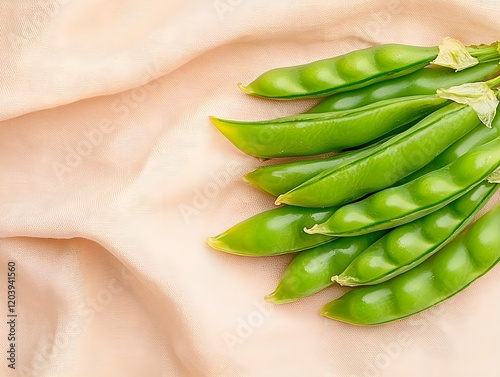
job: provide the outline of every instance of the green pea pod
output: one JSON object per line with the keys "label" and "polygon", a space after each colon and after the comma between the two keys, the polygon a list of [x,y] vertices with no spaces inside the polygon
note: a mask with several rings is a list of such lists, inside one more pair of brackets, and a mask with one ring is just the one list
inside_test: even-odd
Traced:
{"label": "green pea pod", "polygon": [[319,210],[286,206],[264,212],[256,215],[239,223],[223,233],[217,236],[208,239],[207,243],[214,248],[232,254],[251,256],[265,256],[276,255],[300,251],[307,249],[332,241],[331,237],[320,235],[311,236],[303,232],[304,227],[308,227],[318,222],[326,221],[333,213],[336,208],[331,208]]}
{"label": "green pea pod", "polygon": [[300,252],[289,265],[285,271],[277,287],[274,292],[266,296],[266,300],[275,304],[291,302],[314,294],[333,284],[331,277],[343,271],[352,260],[386,233],[382,231],[356,237],[340,238],[320,246]]}
{"label": "green pea pod", "polygon": [[379,284],[405,272],[419,264],[435,253],[456,237],[472,220],[498,189],[498,185],[484,182],[466,194],[439,210],[412,222],[396,228],[373,244],[351,262],[341,274],[332,278],[339,284],[351,286]]}
{"label": "green pea pod", "polygon": [[[338,154],[332,157],[307,160],[290,162],[266,166],[258,168],[242,177],[244,181],[257,187],[274,196],[277,196],[289,191],[324,171],[356,159],[363,153],[374,149],[383,142],[388,140],[384,139],[378,143],[355,151],[350,151]],[[470,132],[449,147],[427,165],[406,177],[396,183],[398,185],[409,182],[429,172],[439,169],[453,161],[468,151],[477,146],[488,142],[500,136],[500,114],[498,114],[492,124],[492,128],[488,128],[481,124],[477,126]]]}
{"label": "green pea pod", "polygon": [[343,204],[353,201],[373,192],[389,187],[406,176],[426,165],[452,144],[464,136],[481,122],[476,113],[470,106],[456,103],[452,103],[436,111],[408,130],[397,135],[368,153],[363,153],[354,160],[345,163],[323,172],[277,198],[276,204],[284,203],[297,206],[310,207],[329,207]]}
{"label": "green pea pod", "polygon": [[478,126],[465,136],[452,145],[439,155],[427,165],[399,181],[398,184],[404,184],[418,177],[434,170],[437,170],[455,160],[473,148],[479,145],[484,144],[500,136],[500,113],[497,113],[497,115],[492,123],[492,128],[488,128],[481,125]]}
{"label": "green pea pod", "polygon": [[[327,158],[311,159],[271,165],[260,167],[249,173],[243,176],[243,180],[247,183],[251,184],[276,197],[291,190],[310,179],[321,173],[350,161],[355,161],[363,152],[372,151],[384,142],[389,140],[385,138],[377,143],[361,149],[344,152]],[[453,161],[474,147],[489,142],[500,135],[500,114],[496,117],[491,129],[483,126],[482,124],[477,126],[468,134],[453,144],[428,164],[422,168],[397,182],[396,185],[406,183],[431,171],[436,170],[444,166]]]}
{"label": "green pea pod", "polygon": [[[331,157],[325,158],[297,161],[286,163],[276,164],[258,168],[251,172],[244,175],[243,180],[247,183],[249,183],[276,197],[281,194],[290,190],[311,178],[324,171],[344,163],[353,159],[365,150],[351,151],[335,155]],[[372,146],[366,148],[372,150]]]}
{"label": "green pea pod", "polygon": [[[256,96],[275,99],[288,99],[320,97],[364,87],[371,84],[409,74],[426,66],[439,56],[439,47],[424,47],[393,44],[385,44],[355,51],[336,57],[317,61],[303,65],[273,69],[261,75],[247,86],[239,85],[244,92]],[[499,56],[495,45],[490,46],[468,47],[467,51],[473,56],[478,57],[480,61],[487,61]],[[464,67],[475,65],[476,61]]]}
{"label": "green pea pod", "polygon": [[259,168],[243,176],[243,180],[247,183],[251,184],[276,197],[292,189],[307,180],[326,170],[330,169],[352,159],[358,154],[355,152],[346,152],[327,158],[291,162],[287,163],[271,165]]}
{"label": "green pea pod", "polygon": [[373,325],[386,323],[409,316],[429,308],[443,301],[459,292],[490,270],[500,259],[500,205],[485,215],[467,230],[440,251],[415,268],[386,282],[377,285],[355,288],[336,300],[325,305],[321,311],[322,315],[330,318],[357,325]]}
{"label": "green pea pod", "polygon": [[324,171],[357,158],[360,154],[373,149],[399,132],[403,132],[413,126],[417,122],[412,122],[384,136],[383,139],[376,141],[370,145],[360,149],[347,151],[331,157],[297,161],[285,163],[270,165],[258,168],[251,172],[244,175],[243,180],[247,183],[251,184],[276,197],[291,190],[311,178]]}
{"label": "green pea pod", "polygon": [[411,122],[422,118],[450,102],[435,95],[427,95],[392,99],[375,103],[362,108],[330,113],[303,114],[271,120],[250,122],[227,120],[210,117],[212,122],[226,138],[242,151],[250,155],[263,158],[316,155],[324,153],[358,146],[369,142]]}
{"label": "green pea pod", "polygon": [[346,110],[360,107],[383,100],[394,98],[418,95],[425,95],[434,94],[438,88],[445,88],[469,82],[474,82],[483,80],[493,75],[498,72],[499,68],[498,61],[479,64],[478,65],[459,72],[456,72],[445,67],[430,66],[407,75],[378,83],[369,86],[346,92],[336,94],[325,99],[306,112],[307,113],[316,113]]}
{"label": "green pea pod", "polygon": [[437,210],[465,194],[483,181],[489,178],[500,166],[500,138],[496,138],[489,143],[476,147],[450,164],[438,170],[429,173],[403,185],[380,191],[360,201],[346,205],[340,208],[325,222],[305,231],[311,234],[323,234],[333,236],[351,236],[363,234],[378,230],[393,228],[413,221]]}
{"label": "green pea pod", "polygon": [[[274,196],[278,196],[289,191],[326,170],[331,169],[347,162],[356,160],[361,154],[368,151],[372,151],[382,143],[390,139],[384,138],[374,144],[358,150],[343,152],[332,157],[291,162],[289,163],[276,164],[258,168],[243,177],[244,181],[253,185]],[[450,163],[458,158],[474,147],[488,142],[500,136],[500,114],[497,115],[492,123],[492,128],[485,127],[481,124],[475,127],[473,130],[457,141],[440,154],[427,165],[406,177],[396,183],[397,186],[408,182],[431,171],[436,170]],[[415,124],[410,124],[397,130],[404,132]]]}

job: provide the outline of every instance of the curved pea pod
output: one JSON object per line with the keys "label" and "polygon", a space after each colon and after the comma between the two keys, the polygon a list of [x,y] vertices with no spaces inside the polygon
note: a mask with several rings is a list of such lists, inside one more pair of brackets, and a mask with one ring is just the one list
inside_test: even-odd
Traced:
{"label": "curved pea pod", "polygon": [[305,114],[265,121],[247,122],[219,119],[214,117],[210,118],[212,122],[226,138],[242,151],[250,155],[263,158],[316,155],[337,150],[354,147],[367,143],[396,129],[414,121],[420,119],[449,102],[450,101],[433,95],[391,99],[372,104],[362,108],[329,113]]}
{"label": "curved pea pod", "polygon": [[[361,149],[341,153],[332,157],[291,162],[266,166],[258,168],[244,176],[244,181],[253,185],[274,196],[278,196],[289,191],[322,172],[358,158],[362,154],[373,150],[388,139],[385,138],[377,143]],[[477,126],[470,132],[453,144],[440,154],[427,165],[406,177],[396,183],[396,185],[401,185],[417,178],[429,172],[439,169],[452,162],[473,148],[486,143],[500,136],[500,113],[495,118],[490,129],[481,124]],[[410,128],[414,124],[410,124],[401,128],[401,132],[406,131],[406,127]]]}
{"label": "curved pea pod", "polygon": [[496,207],[481,218],[473,225],[444,248],[421,264],[407,272],[381,284],[353,289],[338,299],[329,303],[322,308],[321,314],[330,318],[357,325],[373,325],[386,323],[409,316],[429,308],[443,301],[459,292],[490,270],[500,260],[500,207]]}
{"label": "curved pea pod", "polygon": [[344,204],[360,198],[366,195],[391,186],[413,172],[421,168],[430,162],[452,144],[464,136],[478,125],[480,121],[474,110],[467,105],[452,103],[428,116],[411,128],[393,137],[386,142],[375,148],[370,153],[362,154],[357,158],[319,174],[277,198],[276,204],[284,203],[297,206],[310,207],[326,207]]}
{"label": "curved pea pod", "polygon": [[351,262],[341,274],[332,278],[338,284],[350,286],[379,284],[405,272],[421,263],[439,250],[456,237],[471,221],[498,189],[498,185],[485,182],[477,186],[466,194],[437,211],[412,222],[396,228],[373,244]]}
{"label": "curved pea pod", "polygon": [[243,180],[247,183],[251,184],[276,197],[277,196],[292,189],[307,180],[326,170],[330,169],[354,158],[366,150],[359,150],[342,153],[326,158],[297,161],[260,167],[251,172],[244,175]]}
{"label": "curved pea pod", "polygon": [[319,210],[285,206],[268,211],[263,212],[241,222],[219,235],[208,239],[207,243],[214,248],[232,254],[251,256],[269,256],[295,252],[307,249],[332,241],[332,237],[321,235],[311,236],[303,232],[304,227],[308,227],[319,221],[324,221],[332,215],[336,208],[331,208]]}
{"label": "curved pea pod", "polygon": [[359,149],[346,151],[331,157],[297,161],[270,165],[258,168],[244,175],[243,180],[247,183],[251,184],[276,197],[291,190],[309,179],[326,170],[331,169],[344,163],[358,158],[362,153],[366,153],[373,149],[399,132],[403,132],[413,126],[416,123],[412,122],[395,130],[393,134],[392,133],[385,135],[383,139],[376,141],[368,146]]}
{"label": "curved pea pod", "polygon": [[499,66],[497,61],[483,63],[459,72],[455,72],[448,68],[436,66],[430,66],[407,75],[378,83],[362,88],[346,92],[336,94],[325,99],[310,109],[305,113],[316,113],[346,110],[361,107],[376,102],[389,99],[394,98],[418,95],[427,95],[434,94],[438,88],[445,88],[469,82],[481,81],[498,72]]}
{"label": "curved pea pod", "polygon": [[324,289],[333,284],[331,276],[340,273],[359,254],[382,236],[386,232],[382,231],[356,237],[340,238],[323,245],[310,249],[301,252],[294,258],[285,271],[277,287],[274,292],[266,296],[266,300],[277,304],[291,302],[314,294]]}
{"label": "curved pea pod", "polygon": [[500,136],[500,115],[498,112],[497,115],[492,123],[492,128],[488,128],[481,125],[477,126],[470,132],[462,138],[453,144],[428,164],[422,168],[399,181],[398,184],[404,184],[418,177],[434,170],[437,170],[455,160],[473,148],[482,144],[484,144]]}
{"label": "curved pea pod", "polygon": [[[498,56],[496,45],[471,47],[466,48],[457,41],[447,37],[439,47],[425,47],[394,44],[387,44],[354,51],[334,58],[319,60],[308,64],[274,69],[264,73],[247,86],[239,85],[242,90],[249,94],[262,97],[276,99],[287,99],[320,97],[344,91],[352,90],[378,82],[408,74],[424,67],[433,61],[437,64],[449,66],[459,70],[476,65],[478,61],[486,61]],[[445,55],[454,57],[446,61]],[[454,65],[458,60],[460,65]],[[478,56],[478,60],[471,56]]]}
{"label": "curved pea pod", "polygon": [[332,157],[326,158],[277,164],[258,168],[251,172],[244,175],[243,178],[244,182],[251,184],[276,197],[283,193],[288,191],[305,181],[326,170],[336,166],[342,163],[347,159],[352,157],[353,152],[339,154]]}
{"label": "curved pea pod", "polygon": [[437,210],[465,194],[486,179],[497,180],[493,177],[500,166],[500,137],[495,140],[475,148],[450,164],[440,169],[429,173],[403,185],[380,191],[360,201],[346,205],[340,208],[325,222],[305,231],[311,234],[323,234],[333,236],[350,236],[363,234],[378,230],[393,228],[413,221]]}
{"label": "curved pea pod", "polygon": [[303,65],[279,68],[265,72],[247,86],[240,85],[241,89],[248,94],[263,97],[277,99],[288,99],[326,96],[338,92],[350,90],[365,86],[378,81],[407,74],[424,67],[437,57],[439,51],[437,47],[427,47],[409,46],[394,44],[385,44],[355,51],[333,58],[320,60]]}

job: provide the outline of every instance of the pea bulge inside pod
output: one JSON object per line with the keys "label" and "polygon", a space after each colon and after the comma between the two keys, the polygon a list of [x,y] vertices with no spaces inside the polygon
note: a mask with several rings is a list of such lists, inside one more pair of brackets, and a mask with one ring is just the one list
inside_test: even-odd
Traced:
{"label": "pea bulge inside pod", "polygon": [[327,317],[349,323],[360,325],[373,325],[385,323],[410,316],[433,306],[458,293],[487,272],[498,263],[500,256],[500,207],[499,205],[481,218],[457,238],[424,262],[416,267],[392,279],[382,283],[370,286],[355,288],[336,300],[329,303],[322,309],[321,314]]}
{"label": "pea bulge inside pod", "polygon": [[385,44],[354,51],[334,58],[325,59],[302,65],[273,69],[264,73],[247,86],[240,85],[241,89],[250,94],[263,97],[281,99],[287,99],[311,97],[318,97],[343,91],[350,90],[389,78],[407,74],[424,67],[436,57],[439,51],[438,47],[428,47],[410,46],[398,44]]}

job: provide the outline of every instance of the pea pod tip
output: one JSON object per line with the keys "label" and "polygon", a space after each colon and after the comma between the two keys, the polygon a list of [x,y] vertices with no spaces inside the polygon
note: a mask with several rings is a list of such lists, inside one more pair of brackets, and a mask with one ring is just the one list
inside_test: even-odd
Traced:
{"label": "pea pod tip", "polygon": [[226,135],[226,131],[228,127],[228,121],[224,119],[213,116],[209,116],[209,119],[214,126],[224,135],[227,137]]}
{"label": "pea pod tip", "polygon": [[240,82],[237,84],[241,91],[242,90],[244,93],[249,94],[253,94],[254,92],[248,87],[250,86],[245,86]]}
{"label": "pea pod tip", "polygon": [[254,186],[258,188],[260,188],[259,184],[253,178],[253,172],[251,172],[246,174],[241,177],[242,181],[246,184]]}
{"label": "pea pod tip", "polygon": [[279,303],[279,300],[277,300],[276,295],[276,291],[275,291],[271,293],[265,296],[264,295],[264,300],[269,303]]}
{"label": "pea pod tip", "polygon": [[319,313],[320,315],[328,318],[332,318],[332,316],[329,310],[328,309],[328,304],[326,305],[321,309]]}
{"label": "pea pod tip", "polygon": [[351,325],[353,325],[365,327],[371,325],[377,325],[379,324],[365,323],[361,323],[348,319],[350,318],[346,318],[341,314],[339,314],[335,312],[336,308],[329,308],[325,307],[321,309],[319,314],[324,317],[338,321],[344,323]]}
{"label": "pea pod tip", "polygon": [[292,302],[294,299],[286,296],[288,295],[284,295],[282,291],[281,292],[279,286],[276,290],[269,294],[264,297],[265,301],[271,304],[283,304]]}
{"label": "pea pod tip", "polygon": [[213,237],[208,237],[206,241],[207,244],[211,247],[218,250],[223,250],[224,252],[223,242],[217,239],[217,236]]}
{"label": "pea pod tip", "polygon": [[224,252],[228,254],[242,256],[258,256],[258,253],[255,252],[255,250],[250,250],[242,248],[234,247],[219,238],[224,238],[225,234],[223,234],[213,237],[207,238],[206,243],[214,249]]}
{"label": "pea pod tip", "polygon": [[209,116],[209,119],[212,124],[230,141],[234,144],[233,141],[234,135],[232,134],[231,127],[228,123],[228,121],[223,119],[212,116]]}
{"label": "pea pod tip", "polygon": [[336,283],[342,286],[346,286],[351,287],[356,285],[352,279],[353,278],[342,276],[342,275],[343,274],[339,275],[332,276],[331,280]]}
{"label": "pea pod tip", "polygon": [[337,308],[337,300],[335,300],[330,302],[323,306],[319,313],[322,316],[327,318],[336,320],[347,323],[354,324],[359,324],[357,323],[346,320],[342,314],[343,313],[338,313]]}
{"label": "pea pod tip", "polygon": [[282,194],[284,195],[279,195],[275,201],[275,203],[273,204],[277,205],[286,204],[285,200],[284,202],[284,196],[286,195]]}
{"label": "pea pod tip", "polygon": [[316,224],[309,228],[304,228],[304,232],[308,234],[322,234],[327,230],[323,228],[320,224]]}
{"label": "pea pod tip", "polygon": [[249,184],[253,184],[253,182],[248,176],[248,174],[246,174],[241,177],[241,178],[244,183]]}

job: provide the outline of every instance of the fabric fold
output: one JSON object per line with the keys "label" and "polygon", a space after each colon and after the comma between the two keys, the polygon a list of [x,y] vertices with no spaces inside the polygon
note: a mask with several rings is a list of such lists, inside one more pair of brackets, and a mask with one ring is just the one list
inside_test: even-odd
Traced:
{"label": "fabric fold", "polygon": [[[435,45],[447,35],[469,44],[496,40],[500,8],[495,1],[425,0],[417,2],[370,0],[343,1],[309,0],[274,0],[154,1],[48,0],[41,2],[0,0],[0,314],[5,316],[8,305],[4,287],[9,262],[15,262],[17,306],[16,370],[9,369],[6,359],[0,362],[0,375],[49,377],[120,376],[134,377],[399,376],[408,374],[409,367],[418,375],[443,376],[493,375],[499,315],[492,304],[500,293],[497,268],[456,297],[433,310],[393,324],[369,329],[354,327],[324,319],[317,314],[322,306],[345,291],[337,285],[309,298],[282,306],[271,306],[262,298],[273,290],[292,255],[269,258],[243,258],[209,249],[204,240],[253,215],[274,207],[273,198],[242,182],[241,175],[265,164],[236,150],[210,123],[207,116],[251,120],[270,119],[302,112],[318,101],[312,100],[278,102],[250,97],[238,90],[237,82],[247,83],[270,68],[304,63],[380,43]],[[7,351],[8,322],[0,321],[0,350]],[[497,194],[488,207],[500,200]]]}

